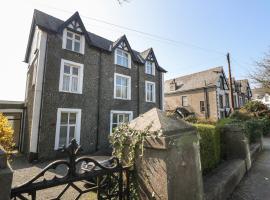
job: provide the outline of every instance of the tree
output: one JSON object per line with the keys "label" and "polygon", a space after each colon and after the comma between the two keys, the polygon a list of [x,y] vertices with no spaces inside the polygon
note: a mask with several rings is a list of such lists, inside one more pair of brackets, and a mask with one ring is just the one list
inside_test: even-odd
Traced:
{"label": "tree", "polygon": [[4,149],[9,152],[12,150],[13,150],[14,145],[13,138],[13,132],[14,132],[7,118],[1,113],[0,114],[0,146],[3,146]]}
{"label": "tree", "polygon": [[261,87],[266,88],[270,88],[270,52],[268,53],[266,53],[263,59],[260,61],[255,62],[256,69],[250,74],[250,78],[256,83],[260,85]]}

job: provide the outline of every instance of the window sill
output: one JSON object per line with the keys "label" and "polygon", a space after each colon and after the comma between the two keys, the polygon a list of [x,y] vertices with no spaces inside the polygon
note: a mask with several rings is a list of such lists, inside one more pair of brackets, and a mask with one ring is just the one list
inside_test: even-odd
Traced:
{"label": "window sill", "polygon": [[154,101],[146,101],[146,103],[157,103]]}
{"label": "window sill", "polygon": [[117,64],[115,64],[115,66],[120,67],[127,69],[131,69],[131,67],[128,67]]}
{"label": "window sill", "polygon": [[126,99],[122,98],[114,97],[114,99],[119,100],[128,100],[126,101],[132,100],[130,98]]}
{"label": "window sill", "polygon": [[80,52],[73,51],[68,49],[62,48],[64,51],[70,52],[78,55],[79,56],[84,56],[84,54]]}
{"label": "window sill", "polygon": [[63,91],[59,90],[59,92],[63,93],[76,94],[82,94],[82,92],[75,92]]}

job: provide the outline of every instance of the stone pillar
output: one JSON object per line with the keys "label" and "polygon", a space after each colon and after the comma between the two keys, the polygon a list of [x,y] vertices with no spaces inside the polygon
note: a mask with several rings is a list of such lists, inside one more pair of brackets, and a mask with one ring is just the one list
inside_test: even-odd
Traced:
{"label": "stone pillar", "polygon": [[1,145],[0,147],[0,199],[3,200],[9,200],[10,198],[10,193],[12,184],[13,172],[10,167],[8,162],[7,161],[7,156],[6,152],[2,149],[1,150]]}
{"label": "stone pillar", "polygon": [[246,163],[246,166],[247,170],[250,169],[251,165],[251,158],[250,151],[249,142],[246,136],[245,136],[243,128],[242,129],[239,125],[233,124],[228,124],[230,125],[225,125],[224,132],[221,137],[224,142],[223,147],[224,152],[227,159],[244,159]]}
{"label": "stone pillar", "polygon": [[151,136],[147,137],[144,144],[144,153],[142,157],[137,156],[135,163],[136,170],[139,186],[139,191],[141,199],[147,200],[151,199],[166,200],[203,200],[203,189],[198,136],[195,128],[183,121],[175,120],[166,116],[166,113],[158,109],[154,108],[135,119],[130,122],[130,127],[137,130],[143,130],[150,125]]}

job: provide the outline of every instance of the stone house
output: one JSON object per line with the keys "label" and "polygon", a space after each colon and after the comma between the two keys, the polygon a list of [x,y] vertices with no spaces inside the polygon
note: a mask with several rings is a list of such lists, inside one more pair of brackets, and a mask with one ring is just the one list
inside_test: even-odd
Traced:
{"label": "stone house", "polygon": [[215,120],[225,117],[230,111],[228,82],[222,67],[215,67],[207,70],[184,76],[172,79],[165,81],[164,89],[165,97],[165,109],[168,111],[173,111],[179,107],[184,107],[190,112],[194,113],[198,118],[202,118],[206,119]]}
{"label": "stone house", "polygon": [[67,145],[72,138],[76,138],[86,153],[94,152],[109,147],[108,137],[114,127],[123,122],[127,122],[154,107],[163,109],[163,75],[166,71],[159,65],[152,48],[139,52],[132,49],[125,35],[114,42],[87,31],[77,11],[66,22],[35,9],[26,52],[25,61],[28,65],[25,105],[26,109],[24,129],[23,151],[30,154],[29,159],[52,158],[58,155],[58,149],[64,145]]}
{"label": "stone house", "polygon": [[247,79],[239,80],[235,80],[233,77],[232,80],[233,92],[234,108],[240,108],[246,104],[244,103],[246,103],[251,100],[252,94],[251,87],[250,89],[249,81]]}

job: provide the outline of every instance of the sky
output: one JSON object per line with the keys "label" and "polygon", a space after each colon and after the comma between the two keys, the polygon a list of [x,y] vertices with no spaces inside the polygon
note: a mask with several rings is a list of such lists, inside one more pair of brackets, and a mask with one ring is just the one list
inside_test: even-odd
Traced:
{"label": "sky", "polygon": [[2,27],[0,32],[1,44],[0,53],[1,57],[0,74],[0,100],[24,100],[27,68],[27,64],[23,62],[25,53],[34,9],[37,9],[64,20],[70,17],[75,11],[79,12],[87,30],[114,41],[124,34],[126,35],[132,48],[139,51],[143,51],[150,47],[153,48],[160,65],[168,71],[165,75],[165,80],[222,65],[228,75],[226,53],[229,52],[231,56],[232,75],[238,79],[248,78],[248,74],[254,70],[254,62],[261,59],[269,49],[270,41],[270,27],[268,23],[270,19],[270,0],[206,0],[202,1],[194,0],[131,0],[127,3],[119,4],[117,0],[9,0],[1,4],[0,16],[2,20]]}

